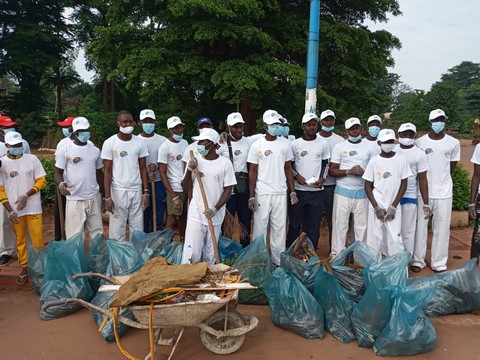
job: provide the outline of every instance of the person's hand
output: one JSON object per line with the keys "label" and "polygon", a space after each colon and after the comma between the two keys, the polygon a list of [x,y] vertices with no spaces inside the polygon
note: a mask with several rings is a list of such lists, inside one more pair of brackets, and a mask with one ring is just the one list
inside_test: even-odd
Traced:
{"label": "person's hand", "polygon": [[217,212],[217,210],[214,206],[213,208],[210,208],[204,211],[204,214],[207,219],[210,219],[214,217]]}
{"label": "person's hand", "polygon": [[357,176],[363,176],[364,170],[360,165],[356,165],[351,168],[351,169],[347,171],[347,174]]}
{"label": "person's hand", "polygon": [[105,214],[107,211],[106,203],[106,199],[104,198],[102,198],[101,208],[102,214]]}
{"label": "person's hand", "polygon": [[396,208],[391,205],[390,205],[386,212],[385,219],[385,221],[389,221],[394,219],[395,218]]}
{"label": "person's hand", "polygon": [[385,209],[383,209],[378,206],[374,209],[377,219],[378,219],[382,221],[385,221],[386,213],[387,213]]}
{"label": "person's hand", "polygon": [[115,206],[114,202],[111,197],[106,199],[105,198],[105,203],[106,211],[112,213],[110,214],[114,214],[115,210]]}
{"label": "person's hand", "polygon": [[220,135],[220,139],[219,144],[222,144],[227,141],[227,140],[229,136],[229,134],[225,132],[222,132]]}
{"label": "person's hand", "polygon": [[291,205],[296,205],[299,201],[298,197],[296,192],[291,192],[290,195],[290,199]]}
{"label": "person's hand", "polygon": [[197,168],[198,164],[198,160],[194,157],[188,160],[187,166],[188,170],[190,170],[192,172]]}
{"label": "person's hand", "polygon": [[180,211],[183,207],[183,203],[179,196],[175,196],[172,200],[174,205],[174,209],[177,211]]}
{"label": "person's hand", "polygon": [[68,188],[67,184],[65,182],[61,182],[58,186],[58,188],[60,192],[63,196],[71,195],[71,193],[69,189]]}
{"label": "person's hand", "polygon": [[303,176],[297,173],[294,178],[300,186],[301,185],[307,185],[306,180]]}
{"label": "person's hand", "polygon": [[144,211],[149,207],[149,203],[150,195],[148,193],[144,193],[142,196],[142,210],[144,210]]}
{"label": "person's hand", "polygon": [[148,171],[147,173],[149,182],[153,182],[155,181],[155,177],[157,169],[156,164],[152,163],[148,165]]}
{"label": "person's hand", "polygon": [[13,211],[12,211],[8,213],[8,216],[11,222],[17,224],[19,223],[18,215],[17,212]]}
{"label": "person's hand", "polygon": [[322,188],[325,181],[325,180],[326,179],[322,178],[320,179],[311,185],[314,187],[317,188]]}
{"label": "person's hand", "polygon": [[16,205],[16,209],[19,211],[23,210],[26,207],[29,196],[25,194],[22,195],[20,195],[17,200],[16,200],[14,204]]}
{"label": "person's hand", "polygon": [[248,200],[248,207],[253,213],[256,209],[256,204],[255,197],[250,197]]}
{"label": "person's hand", "polygon": [[[475,203],[473,203],[468,205],[468,213],[471,218],[476,219],[477,216],[476,207]],[[425,211],[425,205],[424,207],[424,213]],[[424,218],[427,219],[427,217]]]}

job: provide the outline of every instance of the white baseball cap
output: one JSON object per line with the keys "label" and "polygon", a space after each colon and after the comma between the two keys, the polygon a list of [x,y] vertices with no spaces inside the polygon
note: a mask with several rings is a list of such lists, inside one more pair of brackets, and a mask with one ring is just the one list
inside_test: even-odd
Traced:
{"label": "white baseball cap", "polygon": [[432,110],[429,115],[429,120],[430,122],[435,119],[442,116],[447,120],[448,118],[443,110],[439,109],[434,109],[436,110]]}
{"label": "white baseball cap", "polygon": [[416,126],[414,124],[410,123],[404,123],[402,124],[401,124],[398,130],[398,133],[408,131],[414,131],[412,132],[416,133]]}
{"label": "white baseball cap", "polygon": [[78,130],[85,130],[89,128],[90,126],[89,121],[84,117],[76,117],[72,122],[72,126],[73,132],[77,131]]}
{"label": "white baseball cap", "polygon": [[193,141],[209,140],[216,144],[220,143],[220,136],[216,130],[209,128],[204,128],[198,136],[192,137]]}
{"label": "white baseball cap", "polygon": [[23,139],[20,133],[12,131],[13,132],[8,132],[5,136],[4,141],[5,139],[5,144],[12,145],[16,145],[23,142]]}
{"label": "white baseball cap", "polygon": [[227,116],[227,124],[228,126],[232,126],[238,123],[245,123],[241,114],[242,113],[237,112],[233,112]]}
{"label": "white baseball cap", "polygon": [[345,129],[349,130],[352,126],[357,125],[361,125],[360,119],[353,117],[348,119],[345,122]]}
{"label": "white baseball cap", "polygon": [[320,119],[322,120],[326,118],[327,117],[332,116],[335,120],[335,114],[332,110],[328,109],[324,111],[321,114]]}
{"label": "white baseball cap", "polygon": [[185,125],[178,116],[171,116],[167,121],[167,128],[170,129],[174,128],[175,127],[180,124],[183,125]]}
{"label": "white baseball cap", "polygon": [[382,119],[377,115],[373,115],[369,117],[367,121],[367,126],[370,122],[375,121],[379,121],[381,125],[382,123]]}
{"label": "white baseball cap", "polygon": [[304,124],[312,120],[316,120],[318,123],[318,116],[314,113],[307,113],[303,115],[302,120],[302,124]]}
{"label": "white baseball cap", "polygon": [[273,110],[268,110],[264,112],[263,117],[263,122],[268,125],[271,125],[277,123],[281,123],[280,116],[277,111]]}
{"label": "white baseball cap", "polygon": [[394,140],[396,139],[394,130],[389,129],[382,129],[379,133],[377,140],[381,142],[385,142],[390,140]]}
{"label": "white baseball cap", "polygon": [[154,120],[156,120],[155,114],[153,110],[147,109],[145,109],[140,112],[139,120],[144,120],[146,118],[150,118]]}

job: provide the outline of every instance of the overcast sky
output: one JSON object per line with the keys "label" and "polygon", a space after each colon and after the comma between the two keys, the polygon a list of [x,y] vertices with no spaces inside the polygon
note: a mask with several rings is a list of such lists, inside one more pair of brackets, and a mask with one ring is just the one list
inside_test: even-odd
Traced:
{"label": "overcast sky", "polygon": [[[402,16],[390,17],[388,23],[379,23],[369,25],[371,29],[385,29],[400,39],[403,47],[399,50],[395,50],[392,54],[395,60],[395,67],[389,70],[400,75],[403,82],[415,89],[429,90],[432,84],[440,79],[441,75],[450,68],[464,61],[480,62],[480,0],[399,0]],[[84,65],[83,51],[81,51],[75,63],[77,70],[85,80],[90,81],[93,74],[86,71]]]}

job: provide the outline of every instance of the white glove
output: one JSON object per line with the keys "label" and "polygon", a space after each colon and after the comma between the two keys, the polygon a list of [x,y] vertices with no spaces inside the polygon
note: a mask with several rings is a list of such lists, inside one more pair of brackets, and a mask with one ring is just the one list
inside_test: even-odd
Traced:
{"label": "white glove", "polygon": [[374,209],[376,217],[380,220],[383,221],[385,221],[386,214],[386,210],[379,207],[378,207]]}
{"label": "white glove", "polygon": [[389,221],[394,219],[395,217],[396,212],[396,208],[391,205],[390,205],[388,209],[387,210],[385,217],[385,221]]}
{"label": "white glove", "polygon": [[187,168],[191,171],[193,172],[197,167],[198,166],[198,162],[196,158],[194,157],[195,158],[190,158],[187,164]]}
{"label": "white glove", "polygon": [[204,215],[205,215],[207,219],[210,219],[214,217],[217,212],[217,210],[214,206],[213,208],[210,208],[204,211]]}
{"label": "white glove", "polygon": [[17,205],[16,207],[18,211],[20,211],[24,209],[26,207],[29,196],[25,194],[22,195],[20,195],[17,200],[16,200],[14,204]]}
{"label": "white glove", "polygon": [[248,199],[248,207],[253,213],[256,209],[256,206],[255,197],[252,197]]}
{"label": "white glove", "polygon": [[293,205],[297,204],[299,200],[297,195],[296,192],[291,192],[290,195],[290,199],[291,205]]}
{"label": "white glove", "polygon": [[68,188],[67,184],[65,182],[61,182],[58,186],[60,193],[65,196],[70,195],[71,195],[71,193]]}
{"label": "white glove", "polygon": [[183,205],[182,201],[179,196],[175,196],[172,200],[174,204],[174,208],[176,211],[180,211],[183,207]]}
{"label": "white glove", "polygon": [[[428,219],[432,214],[431,210],[429,206],[430,205],[424,205],[423,208],[424,215],[424,219]],[[472,217],[475,218],[476,218],[476,212],[474,207],[474,212],[475,216]],[[470,215],[470,205],[468,210],[469,212]]]}
{"label": "white glove", "polygon": [[149,207],[149,196],[151,196],[147,193],[144,193],[142,196],[142,210],[146,211],[145,210]]}
{"label": "white glove", "polygon": [[111,197],[107,199],[105,199],[105,205],[106,211],[107,211],[112,214],[114,214],[115,209],[115,205],[114,202]]}

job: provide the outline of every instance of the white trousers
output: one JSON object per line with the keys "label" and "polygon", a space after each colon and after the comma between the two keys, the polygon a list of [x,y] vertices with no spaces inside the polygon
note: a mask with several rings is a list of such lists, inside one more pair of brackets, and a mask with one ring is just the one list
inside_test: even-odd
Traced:
{"label": "white trousers", "polygon": [[270,246],[272,262],[279,267],[280,263],[280,253],[285,251],[286,241],[287,200],[287,194],[282,194],[256,195],[256,209],[254,213],[254,219],[253,238],[255,239],[259,236],[264,236],[266,242],[266,238],[269,222],[270,224]]}
{"label": "white trousers", "polygon": [[[452,202],[452,198],[446,199],[429,199],[432,215],[432,230],[433,234],[431,248],[431,268],[438,271],[447,269],[448,249],[449,245]],[[417,225],[412,265],[421,267],[425,267],[425,259],[427,246],[428,228],[428,219],[424,219],[423,211],[417,211]],[[421,197],[418,197],[418,208],[423,210],[423,201]]]}
{"label": "white trousers", "polygon": [[98,234],[103,234],[103,228],[101,206],[101,196],[99,192],[94,198],[84,200],[69,200],[67,196],[65,212],[65,230],[67,239],[68,239],[79,233],[83,233],[86,226],[89,234],[89,242]]}
{"label": "white trousers", "polygon": [[15,250],[16,246],[16,238],[7,212],[3,206],[1,206],[0,213],[0,224],[2,225],[2,229],[0,231],[0,256],[5,255],[12,256]]}
{"label": "white trousers", "polygon": [[368,222],[366,242],[367,244],[387,257],[392,256],[403,251],[404,249],[401,233],[402,221],[402,210],[399,205],[397,208],[394,220],[382,221],[378,219],[372,206],[369,206],[368,213]]}
{"label": "white trousers", "polygon": [[[212,239],[209,226],[193,220],[188,220],[187,223],[181,264],[197,263],[201,261],[207,262],[210,264],[215,264],[215,257]],[[216,239],[218,241],[221,231],[221,224],[213,226]]]}
{"label": "white trousers", "polygon": [[[417,204],[408,203],[400,206],[402,213],[402,221],[401,232],[404,249],[413,255],[415,239],[415,234],[417,226],[417,211],[418,207]],[[422,214],[423,216],[423,209]]]}
{"label": "white trousers", "polygon": [[121,241],[125,241],[126,237],[125,233],[127,220],[129,224],[130,235],[134,231],[132,230],[143,231],[143,212],[141,204],[142,194],[140,190],[122,190],[112,189],[110,194],[115,205],[114,215],[110,214],[109,219],[109,238]]}
{"label": "white trousers", "polygon": [[332,254],[338,254],[345,249],[346,236],[349,226],[349,219],[351,212],[353,215],[353,222],[355,237],[355,241],[365,241],[367,229],[368,207],[368,199],[349,198],[339,194],[335,193],[333,202],[332,223]]}

